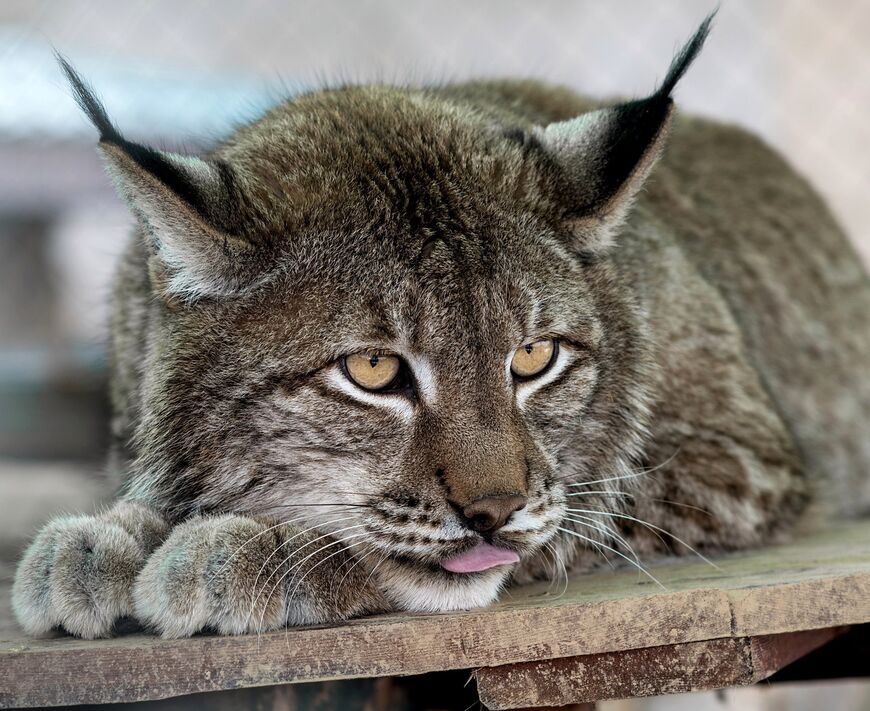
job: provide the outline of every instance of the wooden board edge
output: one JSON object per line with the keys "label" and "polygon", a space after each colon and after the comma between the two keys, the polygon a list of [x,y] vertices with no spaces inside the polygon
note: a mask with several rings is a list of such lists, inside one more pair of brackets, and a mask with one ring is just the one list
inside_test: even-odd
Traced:
{"label": "wooden board edge", "polygon": [[681,693],[753,684],[830,641],[848,628],[840,628],[787,633],[756,638],[748,637],[726,638],[646,648],[477,669],[474,673],[481,702],[494,711],[527,707],[590,703],[604,700]]}

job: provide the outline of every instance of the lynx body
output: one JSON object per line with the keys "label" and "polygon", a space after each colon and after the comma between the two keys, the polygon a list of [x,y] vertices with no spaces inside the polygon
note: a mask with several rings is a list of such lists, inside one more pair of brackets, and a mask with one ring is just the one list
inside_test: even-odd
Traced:
{"label": "lynx body", "polygon": [[66,67],[82,104],[99,130],[109,171],[141,222],[120,265],[114,292],[112,388],[116,466],[126,477],[121,502],[101,515],[57,518],[40,533],[19,566],[13,598],[18,619],[33,634],[58,626],[86,638],[110,634],[116,618],[131,615],[166,636],[190,635],[203,628],[234,633],[340,619],[390,609],[445,610],[488,604],[506,583],[551,577],[611,558],[641,561],[669,552],[725,550],[769,542],[819,512],[856,512],[870,503],[870,286],[856,254],[815,192],[771,149],[741,129],[673,114],[669,93],[704,41],[706,23],[675,61],[662,87],[647,99],[604,107],[566,90],[526,81],[481,82],[424,89],[360,86],[312,92],[287,101],[201,158],[160,152],[124,140],[79,77]]}

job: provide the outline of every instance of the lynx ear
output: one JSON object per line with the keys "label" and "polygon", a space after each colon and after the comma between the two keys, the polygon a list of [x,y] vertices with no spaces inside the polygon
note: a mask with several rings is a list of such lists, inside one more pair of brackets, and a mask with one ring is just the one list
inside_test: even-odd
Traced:
{"label": "lynx ear", "polygon": [[149,237],[152,256],[149,266],[153,288],[172,302],[231,296],[250,286],[262,273],[261,255],[254,244],[238,235],[240,197],[241,193],[238,180],[229,166],[221,162],[157,150],[126,140],[109,119],[104,108],[90,88],[62,56],[58,60],[70,83],[78,103],[100,133],[100,149],[107,161],[109,171],[118,191],[141,221]]}
{"label": "lynx ear", "polygon": [[585,250],[609,246],[613,234],[623,221],[635,197],[662,151],[673,109],[672,90],[698,54],[709,32],[714,13],[703,21],[693,36],[676,56],[661,87],[649,97],[588,113],[572,119],[550,124],[537,130],[537,138],[543,149],[559,167],[564,178],[562,201],[569,226]]}

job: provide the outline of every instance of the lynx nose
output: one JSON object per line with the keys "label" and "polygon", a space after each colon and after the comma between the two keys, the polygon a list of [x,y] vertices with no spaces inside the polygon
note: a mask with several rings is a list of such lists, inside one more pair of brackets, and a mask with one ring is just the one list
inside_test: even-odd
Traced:
{"label": "lynx nose", "polygon": [[466,519],[466,525],[478,532],[483,533],[495,531],[505,525],[512,513],[525,507],[527,503],[527,497],[519,495],[503,495],[499,496],[491,496],[479,498],[463,508],[462,512]]}

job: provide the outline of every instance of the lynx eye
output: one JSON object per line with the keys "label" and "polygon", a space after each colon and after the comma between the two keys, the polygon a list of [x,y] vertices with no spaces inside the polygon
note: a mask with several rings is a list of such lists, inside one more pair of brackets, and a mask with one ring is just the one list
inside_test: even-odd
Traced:
{"label": "lynx eye", "polygon": [[354,383],[365,390],[374,391],[382,391],[393,388],[403,366],[402,362],[398,356],[386,354],[357,353],[345,357],[343,362],[345,374]]}
{"label": "lynx eye", "polygon": [[527,344],[517,349],[513,354],[510,368],[513,375],[518,379],[523,380],[532,378],[542,374],[554,361],[558,352],[558,341],[550,338],[543,338]]}

